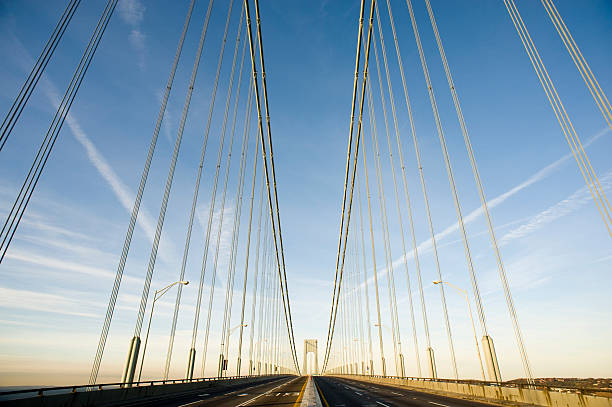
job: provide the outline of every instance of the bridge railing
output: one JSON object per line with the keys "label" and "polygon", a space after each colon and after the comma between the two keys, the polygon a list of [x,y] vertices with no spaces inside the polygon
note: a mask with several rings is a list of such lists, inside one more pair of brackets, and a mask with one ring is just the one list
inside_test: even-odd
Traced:
{"label": "bridge railing", "polygon": [[396,380],[401,380],[419,382],[447,383],[473,385],[502,388],[515,388],[520,389],[543,390],[566,393],[589,394],[610,397],[612,397],[612,389],[601,388],[581,386],[573,386],[569,385],[565,386],[539,383],[528,383],[506,382],[485,381],[473,379],[454,379],[434,378],[412,377],[385,376],[379,375],[345,374],[337,374],[337,376],[352,376],[370,378]]}
{"label": "bridge railing", "polygon": [[48,387],[36,387],[18,390],[4,391],[0,391],[0,401],[4,400],[30,397],[37,396],[45,396],[70,393],[74,393],[88,391],[97,391],[129,387],[148,387],[158,385],[178,384],[228,380],[249,378],[250,377],[261,377],[259,376],[230,376],[226,377],[208,377],[188,379],[178,379],[152,380],[127,383],[117,382],[111,383],[95,384]]}

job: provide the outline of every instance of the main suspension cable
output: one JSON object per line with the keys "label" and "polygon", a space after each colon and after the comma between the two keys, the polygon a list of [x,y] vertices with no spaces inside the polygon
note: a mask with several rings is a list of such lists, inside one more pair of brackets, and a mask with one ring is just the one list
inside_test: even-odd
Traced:
{"label": "main suspension cable", "polygon": [[81,1],[82,0],[70,0],[45,45],[42,51],[29,74],[0,126],[0,150],[1,152],[7,140],[20,117],[34,90],[43,74],[45,69],[52,57],[76,11]]}
{"label": "main suspension cable", "polygon": [[39,148],[32,164],[0,232],[0,265],[4,258],[21,221],[58,137],[64,122],[74,101],[95,54],[115,8],[118,0],[109,0],[98,22],[62,99],[58,105],[55,114]]}
{"label": "main suspension cable", "polygon": [[[280,258],[284,258],[282,251],[282,243],[279,251],[279,243],[282,239],[280,227],[280,218],[278,218],[278,203],[277,206],[277,220],[274,219],[273,203],[270,188],[270,178],[268,166],[266,145],[264,137],[261,102],[259,91],[255,54],[248,0],[244,1],[247,19],[247,29],[250,47],[253,77],[258,115],[258,123],[261,141],[264,172],[266,179],[268,200],[276,257],[278,268],[281,289],[283,292],[282,298],[287,330],[290,341],[296,371],[299,373],[299,365],[296,352],[288,294],[286,284],[286,274],[283,261],[281,271],[281,263]],[[262,66],[262,77],[265,72],[264,64],[260,24],[258,0],[255,0],[259,44],[260,62]],[[262,83],[262,89],[266,106],[266,113],[268,124],[267,130],[270,147],[272,147],[271,138],[271,131],[269,125],[269,117],[267,103],[267,91],[264,77]],[[276,184],[274,180],[274,193],[276,198]],[[271,158],[270,166],[274,167],[274,162]],[[278,236],[276,229],[277,225],[279,227]],[[285,284],[283,288],[283,280]]]}
{"label": "main suspension cable", "polygon": [[543,63],[519,12],[513,1],[503,0],[509,14],[542,86],[565,136],[566,140],[579,167],[581,173],[585,181],[610,236],[612,237],[612,217],[610,213],[612,210],[605,194],[604,190],[601,186],[598,178],[591,165],[580,140],[551,79],[546,68]]}

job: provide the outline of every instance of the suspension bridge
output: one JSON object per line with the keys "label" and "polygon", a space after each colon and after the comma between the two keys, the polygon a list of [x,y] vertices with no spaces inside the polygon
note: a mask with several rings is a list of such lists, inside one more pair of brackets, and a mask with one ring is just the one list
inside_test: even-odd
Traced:
{"label": "suspension bridge", "polygon": [[[99,318],[88,381],[59,387],[28,386],[0,391],[1,405],[152,405],[185,406],[307,405],[458,406],[477,405],[612,406],[612,392],[592,387],[552,384],[535,377],[527,344],[530,332],[522,330],[502,250],[503,242],[490,211],[495,204],[487,195],[469,132],[474,118],[463,112],[461,96],[468,92],[455,84],[453,68],[436,15],[446,3],[429,0],[382,1],[364,0],[345,5],[354,29],[354,70],[341,73],[352,81],[349,116],[335,118],[345,130],[346,153],[337,224],[337,243],[324,249],[334,253],[335,261],[325,273],[332,292],[313,287],[310,301],[326,305],[325,336],[304,338],[302,355],[294,328],[300,326],[289,284],[292,274],[281,216],[279,170],[273,145],[282,136],[273,130],[275,104],[266,79],[265,26],[274,17],[261,12],[259,0],[190,0],[172,7],[185,8],[156,112],[151,112],[153,131],[148,144],[136,146],[145,153],[135,193],[126,195],[129,212],[110,285],[96,287],[107,294],[104,317]],[[67,130],[79,131],[70,108],[79,104],[78,91],[88,85],[86,74],[100,57],[99,47],[112,32],[114,15],[125,11],[137,25],[139,1],[108,0],[94,23],[89,26],[88,41],[64,91],[53,103],[54,114],[36,149],[35,156],[3,212],[0,253],[0,268],[17,259],[20,233],[33,222],[28,209]],[[511,26],[542,89],[542,104],[549,104],[585,186],[585,194],[605,237],[612,237],[612,207],[605,193],[610,183],[586,153],[591,142],[582,138],[539,50],[546,45],[536,42],[516,0],[499,0],[508,21],[496,22]],[[81,10],[95,6],[79,0],[69,0],[38,57],[28,66],[28,74],[2,121],[0,140],[0,161],[20,138],[19,127],[28,120],[28,104],[33,93],[50,86],[46,71],[53,68],[55,51],[69,46],[64,34],[78,21]],[[540,0],[540,5],[587,89],[605,126],[604,133],[612,130],[612,106],[553,0]],[[432,165],[425,156],[435,149],[448,184],[446,204],[453,208],[463,264],[454,264],[452,273],[440,258],[443,251],[431,179]],[[483,219],[503,307],[489,310],[468,224],[477,215]],[[521,380],[508,380],[494,333],[500,331],[498,320],[505,320],[515,350],[512,363],[521,368]],[[465,210],[457,180],[466,178],[453,166],[459,142],[467,155],[466,171],[480,205],[475,214]],[[453,309],[446,297],[459,294],[468,317],[469,347],[458,345]],[[180,114],[169,150],[163,165],[154,159],[174,102]],[[425,112],[415,108],[410,90],[426,95],[435,144],[418,128]],[[131,335],[122,342],[113,340],[113,319],[128,314]],[[162,350],[158,345],[161,328],[155,324],[156,311],[164,305],[170,313]],[[121,290],[126,283],[140,287],[134,307],[121,306]],[[186,218],[178,240],[163,237],[178,226],[165,219],[174,212]],[[440,105],[451,104],[459,131],[450,133]],[[121,371],[108,372],[116,366],[103,362],[118,347],[125,359]],[[142,205],[146,191],[156,191],[157,220]],[[128,274],[130,254],[144,250],[138,276]],[[197,129],[199,149],[182,151],[183,136],[192,134]],[[177,243],[176,268],[168,273],[167,246]],[[190,194],[171,203],[177,183]],[[467,286],[455,283],[456,270],[465,270]],[[434,82],[431,71],[441,71],[447,83]],[[433,43],[422,39],[424,29],[433,31]],[[82,141],[91,156],[97,154],[90,141]],[[190,176],[174,177],[181,164]],[[30,162],[29,152],[21,152],[18,160]],[[197,80],[208,68],[206,83]],[[412,62],[419,68],[408,73]]]}

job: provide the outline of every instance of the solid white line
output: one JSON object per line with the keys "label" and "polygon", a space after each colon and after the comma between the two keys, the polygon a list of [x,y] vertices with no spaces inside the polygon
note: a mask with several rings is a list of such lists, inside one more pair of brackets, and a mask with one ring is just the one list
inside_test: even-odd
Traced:
{"label": "solid white line", "polygon": [[403,395],[401,393],[393,392],[391,393],[395,395],[401,395],[399,396]]}
{"label": "solid white line", "polygon": [[447,407],[451,407],[445,404],[438,403],[430,401],[428,403],[440,406]]}
{"label": "solid white line", "polygon": [[297,377],[287,382],[281,384],[269,390],[268,391],[248,400],[238,405],[237,407],[245,406],[249,404],[260,397],[264,396],[283,386],[291,383],[299,378],[300,377]]}
{"label": "solid white line", "polygon": [[376,403],[386,407],[391,407],[386,404],[379,401],[376,401]]}

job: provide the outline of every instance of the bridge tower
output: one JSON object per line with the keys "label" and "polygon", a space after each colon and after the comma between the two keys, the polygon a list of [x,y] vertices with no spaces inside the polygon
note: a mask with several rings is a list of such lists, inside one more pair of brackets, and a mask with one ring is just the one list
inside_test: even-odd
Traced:
{"label": "bridge tower", "polygon": [[308,358],[308,353],[314,353],[314,372],[319,372],[318,361],[318,354],[317,339],[306,339],[304,342],[304,371],[303,369],[304,374],[308,374],[308,368],[307,364]]}

